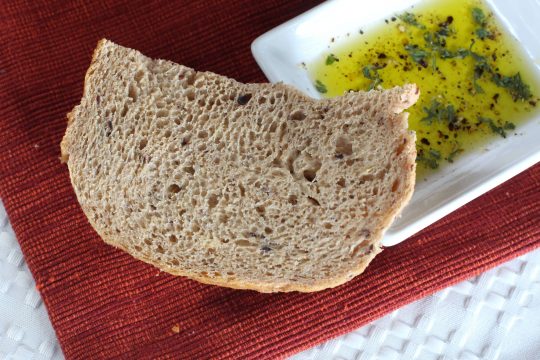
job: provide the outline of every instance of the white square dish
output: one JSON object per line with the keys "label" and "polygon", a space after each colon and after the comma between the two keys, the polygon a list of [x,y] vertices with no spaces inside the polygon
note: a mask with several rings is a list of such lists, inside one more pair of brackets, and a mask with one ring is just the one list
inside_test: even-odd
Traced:
{"label": "white square dish", "polygon": [[[516,129],[519,136],[512,135],[505,139],[494,139],[481,148],[469,151],[450,164],[429,175],[426,180],[418,180],[412,200],[387,232],[382,242],[383,246],[392,246],[404,240],[465,204],[540,161],[540,118],[538,112]],[[300,64],[314,61],[327,51],[330,39],[334,38],[336,46],[347,41],[347,34],[365,30],[398,13],[405,11],[423,0],[381,0],[374,2],[351,0],[333,0],[320,5],[258,37],[252,44],[252,52],[257,62],[270,81],[290,84],[316,98],[320,97],[307,70]],[[536,75],[540,74],[540,2],[533,0],[510,2],[506,0],[486,0],[485,2],[498,18],[502,26],[517,39],[532,64]]]}

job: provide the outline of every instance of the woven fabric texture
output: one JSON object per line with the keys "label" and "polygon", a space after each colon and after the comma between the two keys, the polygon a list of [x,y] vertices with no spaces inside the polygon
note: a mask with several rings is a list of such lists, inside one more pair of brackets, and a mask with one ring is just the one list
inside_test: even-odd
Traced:
{"label": "woven fabric texture", "polygon": [[35,278],[66,358],[71,359],[250,358],[255,359],[283,357],[354,329],[416,299],[481,272],[540,245],[540,166],[534,167],[440,221],[402,244],[388,249],[376,258],[365,274],[338,288],[312,294],[262,294],[203,285],[186,279],[169,276],[104,244],[86,221],[70,185],[67,167],[59,163],[59,143],[66,127],[65,115],[80,100],[85,72],[98,39],[106,37],[122,45],[138,49],[149,56],[168,59],[202,70],[214,71],[246,82],[266,81],[250,55],[250,43],[256,36],[315,5],[314,1],[286,0],[245,1],[84,1],[4,0],[0,9],[0,192],[29,267]]}

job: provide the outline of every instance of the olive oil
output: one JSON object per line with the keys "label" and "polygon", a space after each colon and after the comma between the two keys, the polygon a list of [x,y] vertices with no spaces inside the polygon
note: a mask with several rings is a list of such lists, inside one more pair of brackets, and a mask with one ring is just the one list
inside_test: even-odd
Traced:
{"label": "olive oil", "polygon": [[379,87],[387,88],[408,83],[416,83],[421,91],[421,98],[409,111],[409,127],[417,133],[418,175],[452,161],[464,151],[480,145],[494,136],[505,137],[518,133],[517,125],[531,116],[531,112],[536,111],[540,92],[540,81],[514,39],[504,32],[491,11],[479,0],[443,0],[431,1],[384,20],[379,27],[359,31],[349,42],[338,47],[330,47],[328,52],[308,67],[317,90],[327,97],[337,96],[347,91],[368,90]]}

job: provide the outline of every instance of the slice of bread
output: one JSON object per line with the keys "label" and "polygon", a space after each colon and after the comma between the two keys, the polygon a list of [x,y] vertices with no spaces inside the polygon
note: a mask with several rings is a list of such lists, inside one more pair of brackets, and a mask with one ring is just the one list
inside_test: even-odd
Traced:
{"label": "slice of bread", "polygon": [[136,51],[102,39],[97,46],[87,74],[81,103],[68,115],[69,123],[61,145],[62,158],[68,165],[72,184],[80,204],[90,223],[105,242],[126,251],[135,257],[172,274],[186,276],[204,283],[265,292],[288,291],[315,291],[339,285],[359,274],[380,250],[379,240],[411,196],[415,179],[415,135],[407,130],[407,114],[402,112],[416,101],[419,95],[415,84],[383,91],[349,93],[335,99],[315,100],[284,84],[246,84],[209,72],[201,72],[164,60],[153,60]]}

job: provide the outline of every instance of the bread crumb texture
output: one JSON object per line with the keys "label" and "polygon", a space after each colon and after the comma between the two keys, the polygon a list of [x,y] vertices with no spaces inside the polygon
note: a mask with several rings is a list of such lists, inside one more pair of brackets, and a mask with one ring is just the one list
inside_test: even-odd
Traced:
{"label": "bread crumb texture", "polygon": [[407,128],[407,114],[401,112],[418,99],[418,90],[414,84],[383,91],[349,93],[335,99],[315,100],[284,84],[246,84],[209,72],[201,72],[164,60],[153,60],[137,52],[103,39],[98,45],[86,77],[83,99],[69,115],[70,120],[62,145],[62,157],[67,161],[73,186],[81,206],[93,227],[105,241],[165,271],[211,284],[262,291],[313,291],[339,285],[359,274],[379,251],[379,243],[385,230],[411,196],[415,177],[415,136]]}

